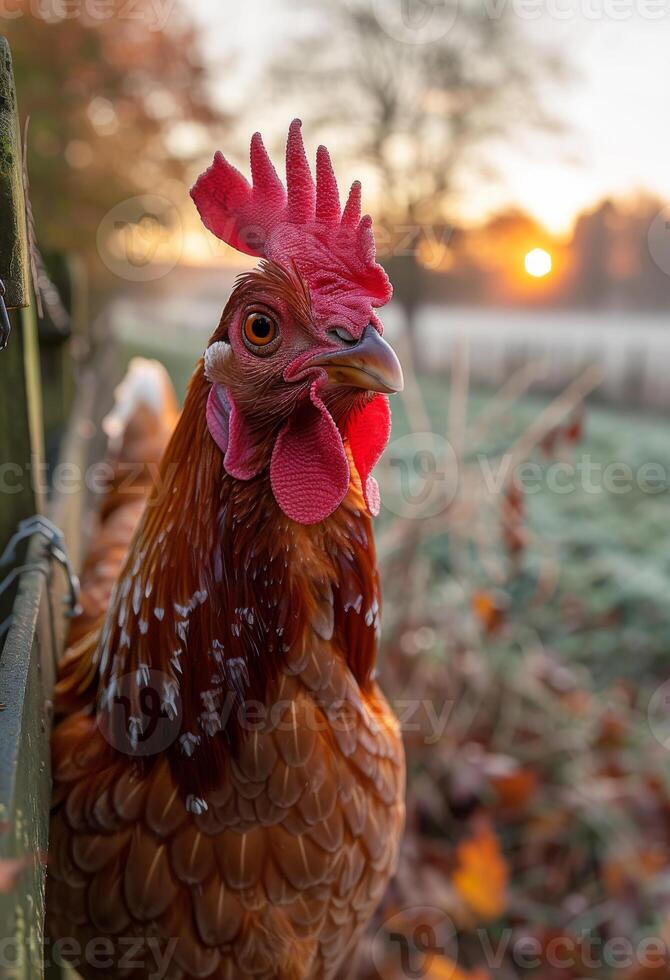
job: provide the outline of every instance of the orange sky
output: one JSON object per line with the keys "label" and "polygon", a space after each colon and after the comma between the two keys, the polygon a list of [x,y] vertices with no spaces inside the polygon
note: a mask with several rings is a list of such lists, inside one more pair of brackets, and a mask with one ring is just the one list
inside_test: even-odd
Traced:
{"label": "orange sky", "polygon": [[[667,125],[667,94],[670,90],[670,0],[617,0],[537,0],[540,16],[535,20],[524,16],[523,29],[554,46],[572,66],[570,81],[557,86],[547,86],[542,95],[547,109],[564,124],[565,131],[556,137],[533,131],[509,144],[491,147],[491,155],[500,174],[499,179],[481,180],[464,189],[460,215],[467,221],[476,221],[512,203],[521,206],[554,232],[565,233],[579,211],[608,195],[625,195],[644,188],[670,200],[670,137]],[[218,80],[217,88],[244,116],[242,124],[250,132],[258,127],[272,134],[285,129],[289,114],[301,114],[299,105],[279,121],[274,99],[256,82],[269,56],[276,54],[289,35],[300,28],[300,8],[283,0],[246,0],[245,5],[226,6],[218,0],[192,0],[190,8],[206,30],[205,49]],[[496,3],[508,3],[513,11],[534,9],[515,0],[480,0],[494,10]]]}

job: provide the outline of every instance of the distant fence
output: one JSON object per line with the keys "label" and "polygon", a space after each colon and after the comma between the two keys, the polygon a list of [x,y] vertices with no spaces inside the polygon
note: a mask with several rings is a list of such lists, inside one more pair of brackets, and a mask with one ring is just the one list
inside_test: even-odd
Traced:
{"label": "distant fence", "polygon": [[[604,379],[597,391],[597,397],[617,406],[631,406],[655,411],[670,409],[670,316],[641,314],[496,310],[452,307],[426,307],[419,314],[418,345],[424,357],[423,368],[432,371],[443,371],[449,365],[455,343],[468,343],[471,379],[476,383],[498,386],[515,370],[529,362],[541,362],[543,368],[537,387],[552,390],[562,388],[584,368],[595,363],[603,368]],[[399,311],[390,308],[384,318],[392,337],[400,327]]]}

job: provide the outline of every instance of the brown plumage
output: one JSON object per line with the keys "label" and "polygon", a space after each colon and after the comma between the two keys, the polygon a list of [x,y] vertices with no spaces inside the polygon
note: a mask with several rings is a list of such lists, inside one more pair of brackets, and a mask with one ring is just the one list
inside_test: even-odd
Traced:
{"label": "brown plumage", "polygon": [[[378,902],[395,865],[403,817],[403,755],[396,724],[373,678],[380,601],[371,524],[354,474],[345,500],[328,521],[301,527],[281,514],[264,475],[246,484],[229,476],[205,423],[205,404],[210,386],[200,364],[195,372],[184,408],[110,603],[105,636],[99,635],[118,565],[142,510],[137,476],[132,496],[113,489],[104,506],[102,526],[83,575],[85,616],[73,625],[73,644],[61,665],[53,746],[55,790],[49,882],[49,928],[53,938],[76,936],[82,947],[98,936],[115,941],[112,971],[80,962],[83,976],[150,976],[157,955],[170,957],[170,977],[315,978],[334,976]],[[125,730],[113,730],[142,708],[113,711],[114,677],[139,696],[148,669],[165,705],[178,693],[181,718],[169,746],[150,756],[123,754]],[[152,420],[146,405],[133,418],[125,439],[124,458],[133,457],[133,429]],[[127,973],[118,966],[134,936],[141,944]]]}

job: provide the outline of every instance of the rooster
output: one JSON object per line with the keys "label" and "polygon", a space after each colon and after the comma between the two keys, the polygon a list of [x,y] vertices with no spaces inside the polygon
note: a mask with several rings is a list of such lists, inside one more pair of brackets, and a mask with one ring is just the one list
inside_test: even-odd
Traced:
{"label": "rooster", "polygon": [[252,185],[220,153],[190,191],[206,227],[225,242],[261,262],[239,278],[193,377],[174,434],[175,405],[157,365],[134,363],[108,428],[118,446],[114,477],[102,510],[99,535],[83,570],[83,607],[59,670],[53,738],[53,802],[47,902],[49,938],[85,977],[320,980],[350,974],[353,950],[395,870],[404,817],[404,757],[397,724],[374,679],[381,605],[371,519],[380,510],[379,491],[371,472],[389,439],[388,394],[402,389],[402,371],[375,312],[392,294],[386,274],[376,261],[371,219],[360,214],[360,184],[354,182],[343,210],[328,151],[319,146],[314,180],[305,152],[299,119],[289,129],[284,187],[257,133],[251,140]]}

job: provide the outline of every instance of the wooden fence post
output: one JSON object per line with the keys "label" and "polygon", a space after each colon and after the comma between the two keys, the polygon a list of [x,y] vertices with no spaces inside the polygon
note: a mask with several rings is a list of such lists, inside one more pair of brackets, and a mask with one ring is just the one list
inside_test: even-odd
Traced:
{"label": "wooden fence post", "polygon": [[[45,876],[44,858],[48,832],[50,781],[48,746],[48,719],[45,709],[41,659],[49,642],[48,632],[38,637],[37,620],[44,615],[50,563],[39,535],[30,540],[27,561],[30,567],[21,577],[17,590],[9,587],[0,598],[0,624],[12,613],[12,627],[3,646],[0,640],[0,862],[17,868],[16,888],[0,890],[0,937],[13,941],[13,964],[3,963],[0,972],[3,976],[39,980],[43,975],[43,936]],[[44,510],[45,482],[43,435],[37,327],[31,299],[20,133],[17,103],[9,45],[0,36],[0,272],[12,329],[6,349],[0,351],[0,553],[21,520]],[[25,545],[17,554],[13,564],[25,562]],[[12,569],[2,568],[0,580]]]}
{"label": "wooden fence post", "polygon": [[10,48],[6,38],[0,36],[0,277],[4,283],[6,291],[6,305],[10,310],[30,306],[28,251],[21,157],[21,141]]}
{"label": "wooden fence post", "polygon": [[[31,300],[28,249],[23,182],[21,140],[17,102],[10,51],[7,40],[0,36],[0,275],[5,287],[5,301],[13,328],[7,348],[0,352],[0,553],[21,519],[43,510],[45,484],[41,389],[36,320]],[[11,609],[13,593],[0,598],[0,622],[4,621]]]}

